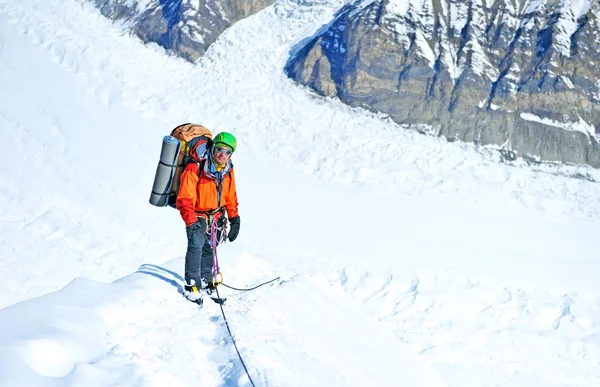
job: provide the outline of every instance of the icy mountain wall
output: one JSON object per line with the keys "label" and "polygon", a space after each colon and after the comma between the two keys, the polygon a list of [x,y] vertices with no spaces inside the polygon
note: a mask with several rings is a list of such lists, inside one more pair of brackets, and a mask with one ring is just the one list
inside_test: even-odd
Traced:
{"label": "icy mountain wall", "polygon": [[125,21],[136,35],[145,42],[155,42],[174,54],[193,62],[203,55],[208,48],[224,30],[236,22],[253,14],[273,4],[275,0],[89,0],[98,7],[103,15],[111,19]]}
{"label": "icy mountain wall", "polygon": [[497,146],[509,157],[522,156],[530,159],[600,166],[600,2],[587,0],[360,0],[350,2],[340,10],[329,24],[324,26],[311,38],[294,47],[285,72],[293,79],[324,95],[335,96],[345,103],[385,113],[400,124],[428,124],[430,133],[454,140]]}

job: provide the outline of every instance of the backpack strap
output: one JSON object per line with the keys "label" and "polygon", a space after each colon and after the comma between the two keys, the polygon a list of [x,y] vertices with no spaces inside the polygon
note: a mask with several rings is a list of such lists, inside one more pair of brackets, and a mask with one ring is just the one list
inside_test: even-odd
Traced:
{"label": "backpack strap", "polygon": [[201,161],[197,162],[196,162],[198,166],[198,177],[200,177],[204,169],[205,163],[206,163],[206,159],[202,159]]}

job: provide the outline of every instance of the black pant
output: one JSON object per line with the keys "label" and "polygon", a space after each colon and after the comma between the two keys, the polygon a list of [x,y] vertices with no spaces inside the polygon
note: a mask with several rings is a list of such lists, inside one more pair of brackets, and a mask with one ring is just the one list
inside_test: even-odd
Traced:
{"label": "black pant", "polygon": [[195,223],[185,228],[188,240],[187,251],[185,258],[185,280],[187,284],[191,284],[191,280],[195,281],[196,285],[200,288],[212,283],[213,252],[209,242],[210,238],[206,232],[207,228],[207,223],[205,219],[200,219]]}

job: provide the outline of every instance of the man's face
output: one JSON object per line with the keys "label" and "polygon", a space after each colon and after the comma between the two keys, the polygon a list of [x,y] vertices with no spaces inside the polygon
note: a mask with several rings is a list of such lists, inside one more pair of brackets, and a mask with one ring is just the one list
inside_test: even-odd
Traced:
{"label": "man's face", "polygon": [[232,149],[229,147],[225,145],[221,144],[217,144],[217,145],[213,147],[213,157],[216,162],[220,164],[222,164],[227,163],[227,162],[230,158],[232,154]]}

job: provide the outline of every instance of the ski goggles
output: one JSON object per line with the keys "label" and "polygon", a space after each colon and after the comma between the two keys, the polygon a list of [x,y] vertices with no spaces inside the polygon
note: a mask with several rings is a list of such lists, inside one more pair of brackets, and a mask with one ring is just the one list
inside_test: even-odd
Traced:
{"label": "ski goggles", "polygon": [[232,154],[232,150],[226,148],[220,147],[218,147],[218,146],[214,148],[215,153],[221,153],[229,156],[230,155]]}

